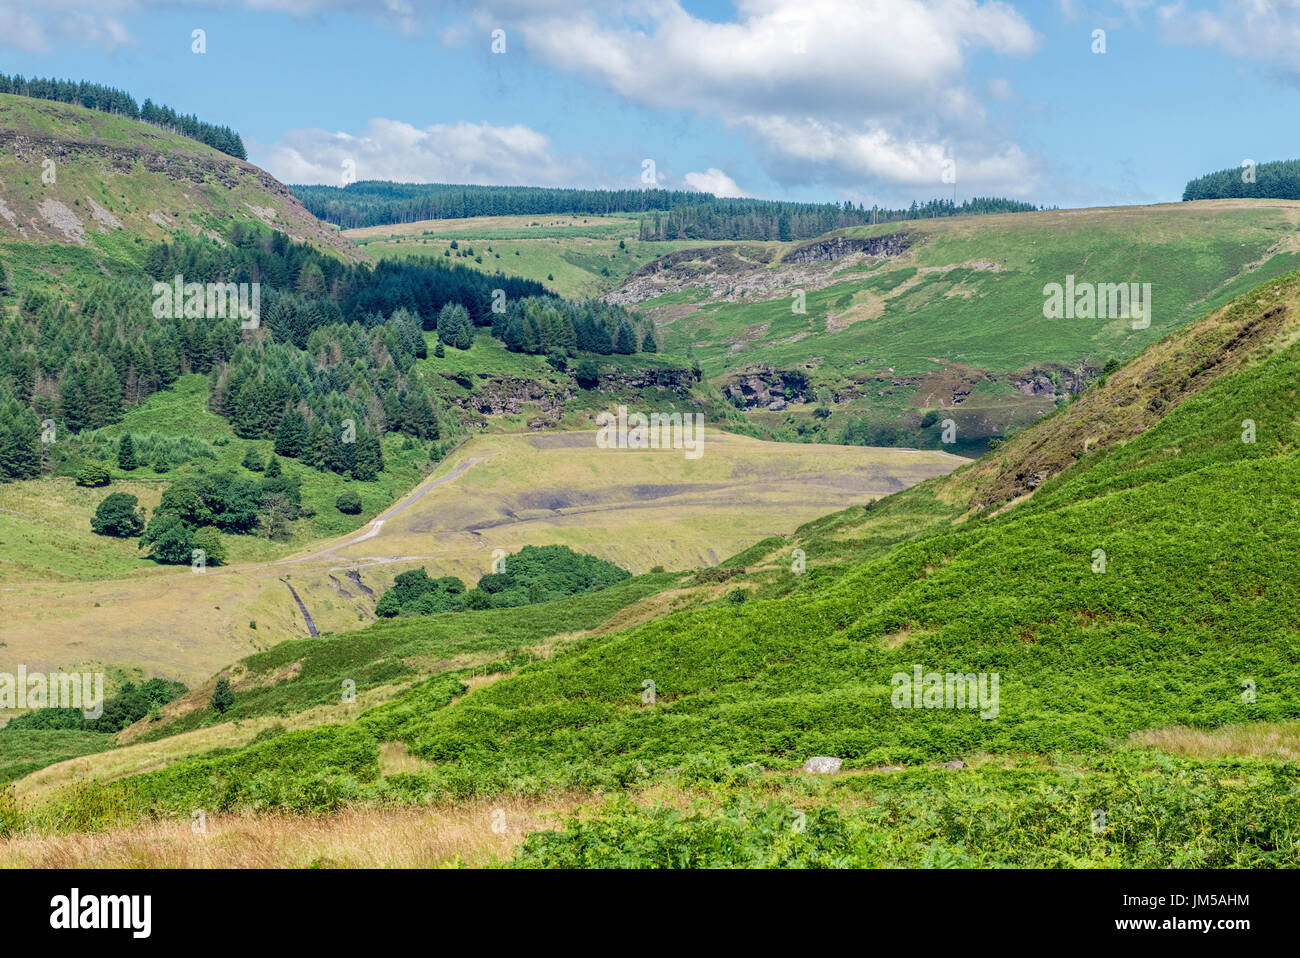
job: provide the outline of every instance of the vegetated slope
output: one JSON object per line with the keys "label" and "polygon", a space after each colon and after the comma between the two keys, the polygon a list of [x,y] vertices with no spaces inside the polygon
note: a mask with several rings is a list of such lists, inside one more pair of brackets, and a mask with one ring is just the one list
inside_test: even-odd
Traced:
{"label": "vegetated slope", "polygon": [[[286,733],[274,742],[124,780],[115,794],[124,808],[140,811],[310,803],[313,788],[334,789],[325,805],[366,798],[402,799],[551,786],[620,787],[672,769],[693,768],[710,777],[752,762],[792,770],[812,754],[840,755],[848,768],[921,764],[978,754],[1079,753],[1119,776],[1111,787],[1134,787],[1121,771],[1123,739],[1140,729],[1292,719],[1300,713],[1291,691],[1300,675],[1300,588],[1279,572],[1300,561],[1300,426],[1294,414],[1300,370],[1295,318],[1288,318],[1229,371],[1185,398],[1142,434],[1096,447],[1021,506],[946,526],[840,570],[749,583],[748,598],[706,602],[617,632],[603,632],[465,696],[460,678],[442,674],[348,724]],[[1000,694],[995,717],[967,709],[898,709],[891,704],[893,675],[924,672],[999,673]],[[1241,770],[1257,795],[1283,804],[1259,810],[1265,834],[1226,836],[1229,856],[1280,840],[1270,823],[1294,804],[1295,765],[1250,766]],[[1250,328],[1255,315],[1300,316],[1300,274],[1291,274],[1205,321],[1205,326]],[[396,740],[428,764],[415,773],[381,777],[376,758],[378,742]],[[1174,350],[1167,362],[1194,378],[1203,357]],[[1119,377],[1095,388],[1123,406],[1127,386]],[[1175,795],[1160,793],[1161,815],[1177,818]],[[1245,420],[1256,423],[1256,443],[1242,442]],[[1193,785],[1204,774],[1188,765]]]}
{"label": "vegetated slope", "polygon": [[[1293,718],[1300,710],[1289,691],[1300,677],[1300,590],[1278,572],[1300,559],[1296,401],[1300,356],[1292,318],[1257,346],[1249,364],[1211,384],[1131,441],[1090,455],[1028,505],[907,543],[830,581],[813,579],[781,599],[702,609],[645,624],[532,668],[404,730],[407,745],[431,760],[489,771],[504,765],[562,777],[627,774],[638,762],[649,768],[673,766],[700,752],[726,762],[792,767],[814,753],[843,756],[851,766],[938,760],[985,750],[998,752],[1103,751],[1130,732],[1156,726]],[[969,711],[894,709],[890,678],[917,665],[934,672],[999,672],[1001,713],[990,722]],[[1240,326],[1281,307],[1291,317],[1300,306],[1300,278],[1293,274],[1234,308]],[[1189,351],[1168,360],[1193,377],[1203,360]],[[647,708],[635,692],[647,678],[655,682],[657,703]],[[1241,440],[1246,419],[1257,423],[1257,443]]]}
{"label": "vegetated slope", "polygon": [[87,246],[111,250],[125,242],[163,239],[172,230],[223,232],[233,221],[262,221],[297,239],[354,258],[354,248],[305,210],[288,189],[263,170],[189,138],[138,121],[69,104],[0,93],[0,241]]}
{"label": "vegetated slope", "polygon": [[[638,269],[608,299],[650,312],[659,328],[665,355],[687,351],[701,363],[707,380],[746,412],[748,420],[782,438],[835,438],[872,444],[939,445],[945,418],[955,421],[957,448],[985,449],[991,439],[1032,422],[1075,393],[1111,360],[1120,361],[1227,300],[1298,265],[1296,235],[1300,203],[1235,200],[1150,207],[1059,211],[921,221],[853,229],[801,243],[729,245],[673,252]],[[1153,303],[1149,328],[1135,328],[1132,318],[1046,319],[1044,287],[1073,275],[1079,284],[1151,283]]]}

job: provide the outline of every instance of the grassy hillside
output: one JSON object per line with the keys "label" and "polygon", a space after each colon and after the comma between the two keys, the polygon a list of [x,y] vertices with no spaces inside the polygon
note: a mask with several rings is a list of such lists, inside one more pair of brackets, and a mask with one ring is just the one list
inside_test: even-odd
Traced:
{"label": "grassy hillside", "polygon": [[[569,297],[602,296],[652,315],[662,340],[662,362],[702,366],[706,382],[695,394],[736,407],[738,420],[754,433],[794,441],[844,441],[940,448],[943,419],[956,422],[955,451],[976,453],[1052,411],[1108,365],[1128,359],[1172,330],[1300,264],[1295,240],[1300,204],[1284,201],[1224,200],[1162,206],[1061,211],[915,221],[849,229],[807,242],[640,241],[635,216],[519,216],[427,221],[346,231],[370,257],[435,255],[486,272],[526,275]],[[1150,327],[1134,330],[1130,319],[1045,320],[1043,288],[1072,274],[1081,283],[1151,283],[1153,304]],[[852,249],[883,237],[901,237],[897,247],[879,255]],[[794,293],[802,293],[804,313],[794,311]],[[513,356],[524,370],[527,357]]]}
{"label": "grassy hillside", "polygon": [[[956,421],[958,442],[982,452],[989,441],[1040,418],[1111,361],[1129,359],[1147,345],[1234,296],[1297,266],[1295,239],[1300,204],[1243,200],[1137,208],[1060,211],[910,223],[842,231],[848,242],[898,234],[909,247],[897,255],[838,254],[835,259],[804,264],[825,240],[772,247],[748,246],[678,256],[632,276],[611,298],[651,311],[663,336],[665,354],[688,353],[703,366],[707,378],[743,403],[752,422],[790,434],[835,435],[850,418],[862,416],[866,434],[888,426],[905,445],[938,445],[940,428],[920,425],[927,409]],[[1082,283],[1151,283],[1153,302],[1150,329],[1135,330],[1127,319],[1044,319],[1044,285],[1064,282],[1069,274]],[[783,409],[767,410],[769,395],[781,395],[781,380],[769,370],[805,370],[811,382]],[[811,415],[817,402],[835,413],[821,424]],[[795,290],[804,293],[806,313],[792,311]]]}
{"label": "grassy hillside", "polygon": [[62,244],[85,248],[109,259],[124,257],[138,260],[136,247],[146,241],[158,241],[174,230],[222,234],[232,221],[264,222],[296,238],[349,256],[351,246],[305,211],[287,188],[260,169],[196,141],[141,122],[72,105],[0,93],[0,253],[19,282],[33,282],[41,270],[51,265],[44,257],[71,258],[75,252],[52,249],[46,244]]}
{"label": "grassy hillside", "polygon": [[[287,731],[246,748],[191,758],[87,792],[49,794],[24,814],[57,827],[183,814],[191,807],[331,809],[350,804],[449,802],[476,796],[605,794],[560,830],[523,837],[521,864],[1297,865],[1300,766],[1294,759],[1300,653],[1300,593],[1278,571],[1300,562],[1297,386],[1300,381],[1300,274],[1290,274],[1156,345],[1070,406],[1008,443],[997,470],[1021,472],[1078,417],[1145,418],[1154,397],[1133,392],[1157,369],[1173,384],[1144,428],[1106,432],[1015,505],[992,499],[968,516],[991,464],[982,462],[887,501],[811,523],[781,548],[765,542],[707,576],[694,580],[632,580],[619,588],[670,588],[637,600],[653,617],[617,620],[538,655],[520,652],[559,623],[545,606],[516,615],[539,615],[536,631],[427,650],[452,666],[350,722]],[[893,707],[892,676],[924,671],[999,674],[996,716],[967,709]],[[286,647],[256,666],[275,675],[296,660],[306,674],[312,649],[362,658],[319,673],[325,686],[384,657],[362,647],[349,644]],[[813,754],[841,757],[847,772],[810,782],[789,775]],[[455,654],[495,658],[496,681],[480,682]],[[808,550],[809,572],[800,577],[786,564],[795,543]],[[398,765],[380,758],[382,743],[399,741],[409,757]],[[1255,422],[1254,442],[1242,441],[1245,421]]]}
{"label": "grassy hillside", "polygon": [[563,216],[551,214],[534,216],[507,216],[433,220],[347,230],[341,234],[359,245],[366,255],[374,259],[434,255],[490,273],[502,272],[542,282],[561,296],[578,299],[599,297],[617,288],[629,274],[659,257],[676,250],[719,245],[718,241],[645,242],[638,239],[638,219],[627,215],[585,215]]}

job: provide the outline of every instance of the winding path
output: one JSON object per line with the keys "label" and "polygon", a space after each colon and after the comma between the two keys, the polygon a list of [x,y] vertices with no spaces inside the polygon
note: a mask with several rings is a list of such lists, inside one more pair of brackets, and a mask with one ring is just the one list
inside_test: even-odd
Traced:
{"label": "winding path", "polygon": [[345,547],[365,541],[377,535],[386,521],[398,515],[417,502],[427,493],[437,487],[456,478],[474,464],[481,461],[483,457],[471,457],[460,464],[445,476],[426,483],[401,500],[368,524],[365,530],[331,546],[311,554],[276,561],[270,565],[296,564],[326,557]]}

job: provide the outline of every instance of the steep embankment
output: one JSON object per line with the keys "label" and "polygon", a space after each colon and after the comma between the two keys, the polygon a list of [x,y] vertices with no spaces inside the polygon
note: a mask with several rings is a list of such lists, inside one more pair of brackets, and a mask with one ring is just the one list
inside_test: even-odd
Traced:
{"label": "steep embankment", "polygon": [[[156,242],[175,229],[221,235],[231,221],[260,221],[301,240],[354,258],[354,247],[309,214],[285,186],[261,169],[188,138],[133,120],[67,104],[0,94],[0,242],[67,245],[111,250],[140,238]],[[25,262],[15,249],[10,255]]]}
{"label": "steep embankment", "polygon": [[[1290,690],[1300,678],[1300,590],[1278,571],[1300,562],[1300,473],[1296,467],[1300,346],[1294,342],[1300,278],[1293,275],[1249,296],[1184,336],[1160,344],[1096,392],[1118,421],[1144,417],[1132,386],[1157,368],[1184,387],[1181,402],[1168,402],[1147,429],[1089,452],[1040,491],[1041,500],[933,533],[831,576],[788,577],[790,592],[779,599],[705,608],[656,620],[525,670],[433,715],[408,721],[398,734],[416,754],[461,770],[515,768],[567,777],[673,766],[701,753],[728,762],[793,767],[814,753],[838,755],[854,766],[942,760],[981,750],[997,752],[1104,751],[1132,731],[1168,725],[1209,725],[1300,716]],[[927,671],[1001,674],[1001,709],[991,721],[969,711],[895,709],[890,677],[917,664]],[[1014,448],[1032,462],[1037,439],[1062,432],[1062,422],[1048,422]],[[958,487],[986,466],[979,464],[937,484]],[[1232,342],[1241,350],[1212,376],[1206,358],[1233,354]],[[647,706],[638,693],[647,678],[654,682],[657,701]],[[1255,423],[1254,442],[1243,441],[1243,423]],[[1241,337],[1258,332],[1250,349]]]}

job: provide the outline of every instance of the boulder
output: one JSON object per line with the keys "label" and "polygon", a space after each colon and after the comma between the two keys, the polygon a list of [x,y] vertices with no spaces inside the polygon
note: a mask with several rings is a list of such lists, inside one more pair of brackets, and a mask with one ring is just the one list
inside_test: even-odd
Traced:
{"label": "boulder", "polygon": [[842,765],[842,759],[833,757],[817,756],[807,760],[801,768],[801,772],[816,774],[829,774],[838,772]]}

